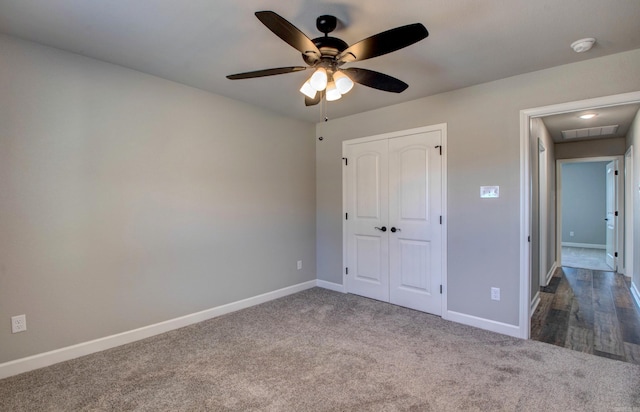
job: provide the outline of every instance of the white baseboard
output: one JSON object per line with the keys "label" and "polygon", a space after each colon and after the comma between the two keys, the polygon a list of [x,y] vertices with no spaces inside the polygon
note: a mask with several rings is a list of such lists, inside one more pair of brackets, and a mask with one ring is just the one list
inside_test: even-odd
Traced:
{"label": "white baseboard", "polygon": [[546,275],[544,280],[544,284],[541,286],[547,286],[552,278],[555,271],[558,267],[557,262],[554,262],[551,268],[547,274]]}
{"label": "white baseboard", "polygon": [[529,316],[531,317],[534,313],[538,306],[541,300],[539,291],[537,291],[531,303],[530,312]]}
{"label": "white baseboard", "polygon": [[597,244],[581,243],[566,242],[562,242],[562,246],[565,247],[573,247],[586,248],[597,249],[601,249],[605,250],[606,249],[606,245]]}
{"label": "white baseboard", "polygon": [[455,322],[471,326],[518,338],[522,338],[524,336],[520,327],[513,325],[473,316],[452,311],[447,311],[445,319]]}
{"label": "white baseboard", "polygon": [[0,379],[8,377],[50,365],[133,342],[213,318],[263,303],[315,287],[317,283],[316,279],[302,283],[234,302],[180,317],[132,330],[90,341],[15,360],[0,364]]}
{"label": "white baseboard", "polygon": [[630,290],[633,297],[638,308],[640,308],[640,290],[638,289],[638,285],[632,281]]}
{"label": "white baseboard", "polygon": [[322,280],[317,280],[316,282],[316,286],[330,290],[343,293],[346,293],[346,289],[344,285],[332,282],[330,282]]}

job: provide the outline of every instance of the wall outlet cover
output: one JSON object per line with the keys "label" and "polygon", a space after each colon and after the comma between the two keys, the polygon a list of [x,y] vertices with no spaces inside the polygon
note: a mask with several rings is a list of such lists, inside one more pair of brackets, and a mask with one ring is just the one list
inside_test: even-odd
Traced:
{"label": "wall outlet cover", "polygon": [[13,333],[17,333],[26,331],[27,327],[26,322],[26,315],[23,314],[21,315],[11,317],[12,334]]}
{"label": "wall outlet cover", "polygon": [[499,198],[499,186],[481,186],[480,189],[480,197],[483,198]]}

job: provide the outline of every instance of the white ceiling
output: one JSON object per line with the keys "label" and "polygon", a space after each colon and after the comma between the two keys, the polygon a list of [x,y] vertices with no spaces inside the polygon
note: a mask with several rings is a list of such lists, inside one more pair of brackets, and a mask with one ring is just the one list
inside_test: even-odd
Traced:
{"label": "white ceiling", "polygon": [[[299,88],[309,75],[309,71],[255,79],[230,81],[225,75],[273,67],[304,65],[301,55],[267,29],[253,14],[259,10],[273,10],[291,22],[311,38],[320,36],[315,27],[316,16],[333,13],[341,23],[333,34],[350,44],[391,28],[417,22],[424,24],[431,34],[427,39],[394,53],[349,65],[383,72],[407,82],[410,88],[400,94],[388,93],[357,85],[344,99],[327,104],[329,118],[340,117],[467,86],[609,54],[640,48],[640,0],[446,0],[392,2],[385,0],[343,0],[338,2],[307,0],[183,0],[0,0],[0,32],[120,65],[253,104],[293,117],[313,122],[321,120],[321,105],[305,108]],[[587,53],[577,54],[568,47],[573,41],[586,37],[598,38],[595,47]]]}

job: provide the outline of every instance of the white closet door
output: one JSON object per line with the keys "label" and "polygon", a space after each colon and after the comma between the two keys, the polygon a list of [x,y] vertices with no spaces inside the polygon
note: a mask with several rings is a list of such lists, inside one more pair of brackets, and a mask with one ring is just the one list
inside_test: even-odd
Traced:
{"label": "white closet door", "polygon": [[440,220],[442,213],[441,157],[440,153],[441,131],[434,131],[425,133],[389,139],[389,226],[390,302],[396,304],[418,310],[440,315],[442,299],[440,288],[442,275],[442,226]]}
{"label": "white closet door", "polygon": [[388,248],[388,140],[379,140],[364,143],[349,145],[347,155],[349,162],[347,173],[347,199],[349,214],[347,222],[348,240],[348,263],[347,290],[352,293],[383,301],[389,301],[389,271]]}

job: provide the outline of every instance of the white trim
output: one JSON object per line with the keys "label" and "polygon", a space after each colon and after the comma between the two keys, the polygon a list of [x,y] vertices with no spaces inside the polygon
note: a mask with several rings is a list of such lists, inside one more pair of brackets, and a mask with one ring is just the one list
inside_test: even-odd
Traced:
{"label": "white trim", "polygon": [[441,280],[442,284],[442,296],[441,307],[442,319],[449,320],[447,316],[448,310],[448,302],[447,298],[448,292],[447,283],[448,275],[448,258],[447,260],[448,252],[448,221],[447,216],[448,194],[448,186],[447,169],[448,171],[447,158],[448,143],[447,136],[448,134],[447,123],[443,123],[437,126],[442,130],[441,139],[442,150],[443,148],[441,167],[442,191],[441,195],[442,209],[442,248],[442,276]]}
{"label": "white trim", "polygon": [[634,282],[633,283],[632,281],[630,290],[635,302],[639,309],[640,309],[640,291],[637,286]]}
{"label": "white trim", "polygon": [[190,325],[286,296],[317,286],[317,281],[313,280],[252,297],[198,312],[132,330],[54,350],[47,352],[7,362],[0,364],[0,379],[26,372],[108,349],[126,344]]}
{"label": "white trim", "polygon": [[[447,243],[448,245],[447,231],[448,222],[447,215],[447,143],[447,122],[433,125],[375,135],[342,141],[342,156],[346,158],[347,146],[349,145],[418,134],[434,131],[441,131],[442,160],[441,165],[442,193],[441,199],[442,203],[442,217],[443,221],[442,226],[442,277],[441,279],[443,291],[441,301],[441,318],[447,319],[448,308],[447,303]],[[342,193],[343,205],[342,216],[348,213],[347,194],[347,174],[346,167],[343,167],[342,178]],[[347,233],[347,225],[343,219],[343,268],[348,267],[347,244],[348,240]],[[343,282],[345,294],[349,292],[347,275],[343,272]]]}
{"label": "white trim", "polygon": [[625,153],[624,160],[624,203],[625,209],[624,220],[624,235],[623,248],[624,246],[623,268],[622,272],[629,277],[633,277],[634,245],[633,232],[634,218],[634,209],[633,204],[634,200],[634,177],[633,170],[634,166],[633,151],[633,145],[630,146]]}
{"label": "white trim", "polygon": [[520,300],[519,315],[519,336],[523,338],[529,338],[530,332],[530,288],[531,284],[530,261],[530,245],[528,241],[531,225],[530,206],[530,194],[531,186],[530,182],[531,168],[529,163],[530,120],[535,117],[590,109],[611,106],[640,102],[640,91],[595,98],[528,109],[520,111],[520,291],[519,296]]}
{"label": "white trim", "polygon": [[531,115],[526,111],[520,111],[520,235],[520,282],[519,299],[520,303],[519,314],[519,324],[517,336],[525,339],[529,338],[530,330],[531,314],[530,309],[531,297],[531,245],[530,241],[531,231],[531,198],[530,194],[531,186],[530,178],[531,174],[530,155],[530,135]]}
{"label": "white trim", "polygon": [[532,317],[541,300],[540,296],[540,292],[539,289],[536,293],[536,294],[533,299],[531,305],[530,314]]}
{"label": "white trim", "polygon": [[544,278],[544,281],[543,286],[547,286],[549,283],[555,272],[555,271],[558,267],[557,261],[555,262],[554,262],[551,268]]}
{"label": "white trim", "polygon": [[343,293],[347,293],[345,285],[332,282],[321,280],[318,279],[316,282],[316,286],[322,288],[334,291]]}
{"label": "white trim", "polygon": [[581,248],[598,249],[606,249],[606,245],[598,244],[581,243],[567,242],[562,242],[561,245],[563,247],[577,247]]}
{"label": "white trim", "polygon": [[514,337],[520,337],[520,327],[513,325],[474,316],[448,310],[446,319],[455,322],[471,326]]}

